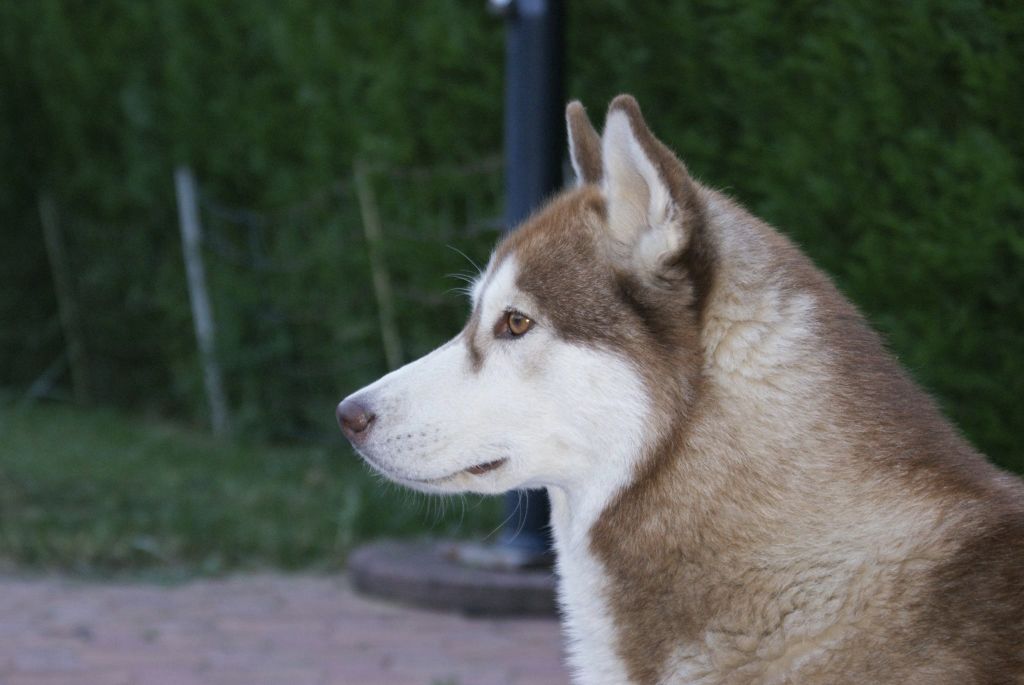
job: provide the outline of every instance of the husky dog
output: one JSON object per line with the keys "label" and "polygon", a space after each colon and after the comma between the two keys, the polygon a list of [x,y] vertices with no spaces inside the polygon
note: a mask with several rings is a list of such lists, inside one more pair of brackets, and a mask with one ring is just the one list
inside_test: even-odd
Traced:
{"label": "husky dog", "polygon": [[790,241],[721,193],[695,182],[685,167],[649,130],[634,98],[619,95],[611,104],[600,136],[577,101],[567,107],[571,159],[579,184],[556,197],[500,243],[472,290],[472,313],[464,329],[447,344],[346,398],[336,410],[343,431],[362,457],[390,480],[422,491],[498,493],[517,488],[546,487],[550,495],[560,597],[573,676],[579,684],[893,683],[918,685],[1024,683],[1024,483],[987,463],[941,415],[932,399],[916,386],[857,311]]}

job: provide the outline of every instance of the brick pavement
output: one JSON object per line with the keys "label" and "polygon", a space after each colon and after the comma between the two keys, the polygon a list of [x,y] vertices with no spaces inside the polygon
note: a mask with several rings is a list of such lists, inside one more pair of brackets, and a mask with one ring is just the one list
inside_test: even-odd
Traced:
{"label": "brick pavement", "polygon": [[0,578],[0,685],[519,685],[567,685],[568,678],[561,664],[561,641],[556,621],[544,619],[477,619],[410,609],[354,595],[344,577],[266,574],[193,581],[178,585],[86,582],[61,578]]}

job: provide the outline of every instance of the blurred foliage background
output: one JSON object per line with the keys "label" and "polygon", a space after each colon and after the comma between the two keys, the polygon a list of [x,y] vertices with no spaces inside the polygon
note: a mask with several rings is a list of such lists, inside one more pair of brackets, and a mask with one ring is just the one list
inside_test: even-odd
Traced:
{"label": "blurred foliage background", "polygon": [[[331,409],[340,396],[386,369],[351,175],[355,159],[371,165],[398,305],[398,325],[407,359],[455,333],[466,306],[449,274],[473,269],[453,247],[479,262],[485,259],[500,217],[500,165],[503,88],[503,25],[485,12],[483,0],[404,2],[202,0],[37,0],[0,4],[0,218],[3,241],[0,251],[0,385],[14,398],[63,353],[54,289],[40,227],[38,196],[48,190],[56,199],[82,318],[93,402],[145,415],[201,424],[206,414],[183,270],[172,176],[175,165],[190,164],[199,180],[220,349],[236,429],[251,440],[337,436]],[[979,447],[1002,465],[1024,471],[1017,433],[1024,416],[1024,3],[974,0],[840,1],[708,0],[662,3],[568,1],[568,96],[581,98],[599,123],[606,103],[619,91],[636,94],[653,128],[705,183],[724,189],[798,241],[882,331],[905,363]]]}

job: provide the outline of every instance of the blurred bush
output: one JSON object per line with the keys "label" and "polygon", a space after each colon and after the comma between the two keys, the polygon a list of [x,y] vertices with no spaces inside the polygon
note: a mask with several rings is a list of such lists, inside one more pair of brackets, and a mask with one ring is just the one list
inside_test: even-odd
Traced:
{"label": "blurred bush", "polygon": [[[177,233],[171,173],[176,163],[192,164],[209,199],[272,217],[264,236],[275,263],[310,264],[298,279],[222,266],[211,278],[224,306],[257,311],[260,317],[223,317],[227,358],[264,374],[229,372],[232,401],[245,424],[268,432],[305,429],[322,397],[336,397],[356,381],[330,365],[342,355],[357,355],[362,377],[370,378],[383,369],[365,266],[344,262],[344,231],[360,229],[339,202],[289,223],[281,212],[349,174],[355,157],[393,168],[425,163],[470,164],[501,148],[503,26],[484,12],[482,0],[352,3],[165,0],[80,3],[41,0],[0,5],[0,116],[5,130],[0,205],[5,247],[0,254],[6,287],[0,293],[0,385],[27,385],[63,346],[52,325],[55,306],[35,205],[38,189],[53,188],[64,210],[87,318],[87,347],[100,398],[177,415],[201,416],[202,404]],[[589,103],[596,120],[612,95],[626,90],[637,95],[653,127],[705,182],[727,190],[801,243],[887,336],[896,352],[980,447],[1002,463],[1024,471],[1014,429],[1024,422],[1024,39],[1024,4],[936,0],[777,3],[771,0],[652,3],[597,0],[569,3],[569,95]],[[398,317],[409,357],[455,332],[463,306],[441,275],[465,268],[459,255],[426,239],[418,244],[388,246],[396,288],[415,293]],[[377,179],[386,232],[398,224],[414,233],[446,220],[432,197],[466,195],[475,182],[424,179],[392,183],[385,174]],[[485,241],[456,237],[449,242],[478,259],[486,257]],[[226,241],[244,224],[207,214]],[[274,370],[305,369],[305,381],[280,381]],[[275,310],[306,327],[270,326]]]}

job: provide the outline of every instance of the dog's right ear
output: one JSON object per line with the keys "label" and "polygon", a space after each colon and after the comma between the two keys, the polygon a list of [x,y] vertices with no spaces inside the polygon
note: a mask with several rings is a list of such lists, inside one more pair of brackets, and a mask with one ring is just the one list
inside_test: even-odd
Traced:
{"label": "dog's right ear", "polygon": [[602,176],[601,138],[590,121],[583,106],[577,99],[567,104],[566,113],[570,159],[577,178],[577,185],[599,184]]}
{"label": "dog's right ear", "polygon": [[710,253],[702,234],[703,210],[694,184],[682,162],[653,135],[643,118],[638,104],[630,95],[620,95],[610,103],[602,140],[602,188],[607,202],[610,243],[620,263],[647,283],[672,284],[683,280],[698,281],[709,267]]}

